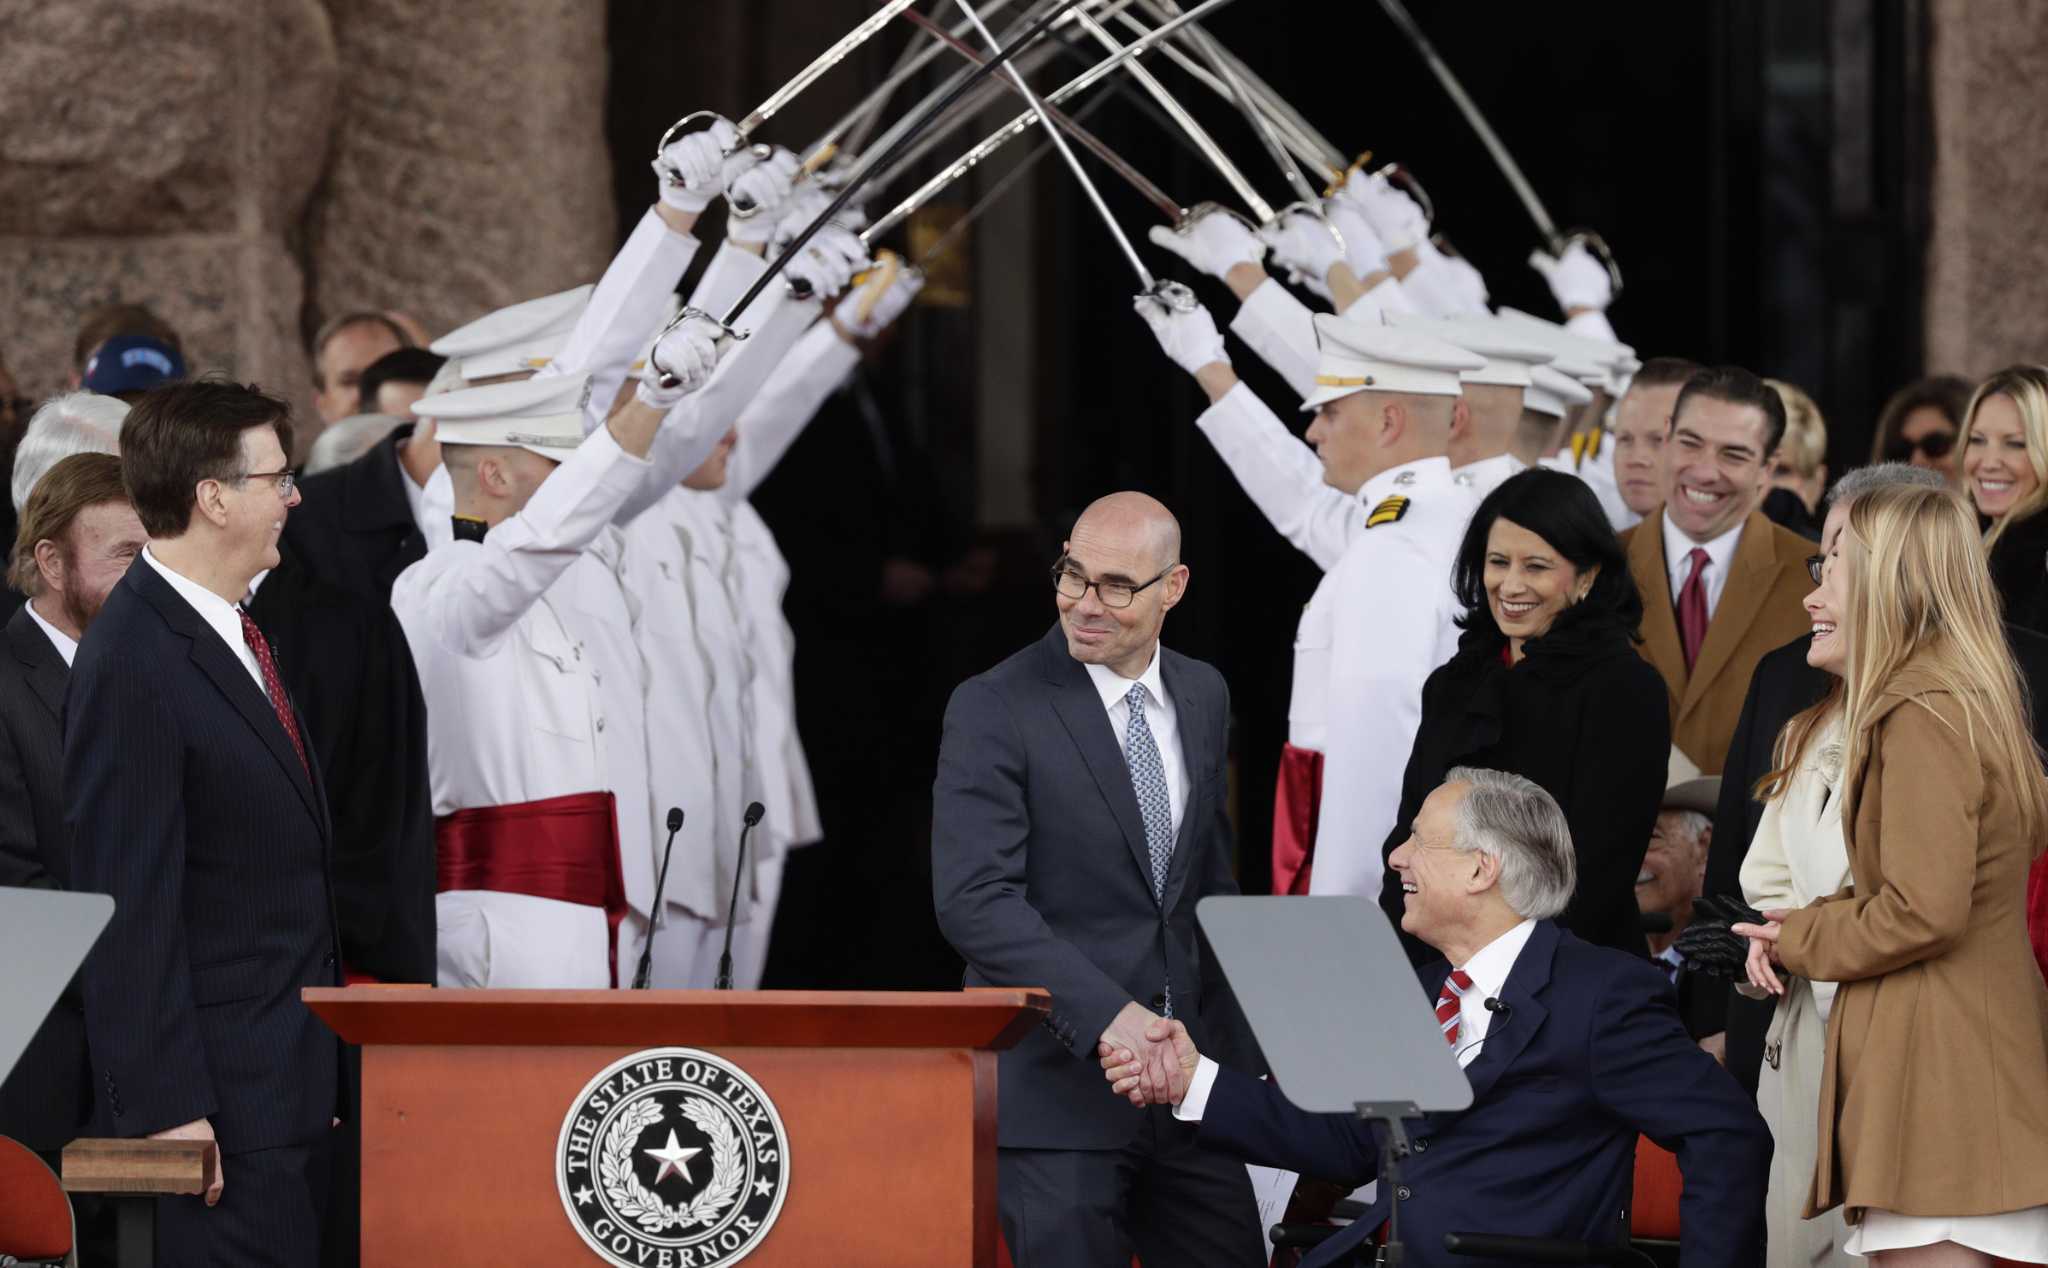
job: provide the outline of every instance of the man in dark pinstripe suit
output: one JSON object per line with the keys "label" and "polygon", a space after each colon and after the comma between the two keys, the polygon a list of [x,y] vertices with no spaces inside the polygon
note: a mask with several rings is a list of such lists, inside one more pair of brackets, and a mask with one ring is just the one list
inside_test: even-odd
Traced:
{"label": "man in dark pinstripe suit", "polygon": [[221,1181],[204,1197],[158,1201],[159,1264],[306,1265],[319,1262],[332,1123],[338,1107],[338,1041],[299,1001],[301,987],[339,982],[330,879],[330,822],[324,791],[267,643],[238,605],[255,575],[279,562],[274,543],[296,495],[286,462],[289,407],[254,388],[203,379],[156,390],[137,403],[123,430],[123,476],[150,543],[110,596],[75,658],[65,716],[65,812],[74,837],[74,887],[112,893],[117,913],[81,972],[98,1130],[112,1135],[215,1139],[222,1153]]}

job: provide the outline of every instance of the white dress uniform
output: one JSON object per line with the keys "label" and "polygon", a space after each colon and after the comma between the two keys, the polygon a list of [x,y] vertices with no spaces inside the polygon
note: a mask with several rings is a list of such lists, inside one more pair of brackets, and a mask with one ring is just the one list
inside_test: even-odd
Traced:
{"label": "white dress uniform", "polygon": [[[621,541],[611,525],[617,506],[644,478],[648,463],[625,453],[605,430],[581,437],[582,380],[547,379],[490,386],[421,401],[419,412],[440,419],[443,443],[517,444],[561,461],[522,509],[479,540],[446,541],[399,576],[390,601],[408,636],[428,707],[430,784],[437,818],[586,794],[614,794],[622,901],[633,910],[618,934],[617,960],[631,971],[655,884],[649,825],[643,663],[632,638],[633,610],[617,574]],[[611,983],[608,912],[600,905],[491,889],[459,888],[438,894],[440,980],[443,985],[601,987]]]}
{"label": "white dress uniform", "polygon": [[[1627,378],[1640,366],[1631,347],[1614,340],[1602,316],[1599,327],[1607,330],[1606,338],[1588,334],[1585,323],[1569,326],[1504,306],[1497,314],[1498,319],[1552,345],[1558,353],[1553,366],[1588,390],[1586,400],[1568,399],[1566,405],[1585,404],[1594,388],[1618,398]],[[1597,496],[1612,528],[1619,533],[1641,519],[1622,502],[1613,468],[1613,444],[1603,427],[1575,438],[1573,451],[1544,459],[1542,465],[1579,475]]]}

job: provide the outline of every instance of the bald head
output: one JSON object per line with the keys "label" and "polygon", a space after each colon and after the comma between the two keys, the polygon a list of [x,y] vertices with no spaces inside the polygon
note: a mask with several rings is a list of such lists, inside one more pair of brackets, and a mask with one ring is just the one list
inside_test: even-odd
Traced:
{"label": "bald head", "polygon": [[1138,555],[1153,561],[1155,571],[1180,561],[1181,531],[1177,520],[1164,504],[1149,495],[1134,491],[1122,491],[1099,498],[1084,510],[1071,531],[1075,543],[1084,541],[1125,554]]}

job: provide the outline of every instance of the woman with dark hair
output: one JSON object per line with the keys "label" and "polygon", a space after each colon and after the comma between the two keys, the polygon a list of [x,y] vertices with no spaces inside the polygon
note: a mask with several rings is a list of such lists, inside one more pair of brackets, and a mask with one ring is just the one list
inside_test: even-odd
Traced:
{"label": "woman with dark hair", "polygon": [[1904,462],[1938,472],[1954,482],[1957,477],[1955,451],[1967,412],[1973,384],[1955,375],[1937,375],[1913,381],[1897,390],[1882,407],[1873,438],[1871,463]]}
{"label": "woman with dark hair", "polygon": [[[1405,839],[1421,803],[1454,767],[1475,765],[1521,774],[1549,792],[1565,810],[1578,860],[1578,886],[1559,923],[1588,942],[1647,955],[1634,889],[1665,788],[1671,737],[1666,693],[1658,673],[1634,649],[1643,607],[1617,539],[1590,488],[1569,473],[1534,467],[1505,481],[1478,505],[1457,556],[1451,583],[1464,609],[1458,650],[1423,686],[1421,722],[1404,775],[1401,813],[1383,850],[1389,853]],[[1390,869],[1383,886],[1382,907],[1398,926],[1405,906],[1404,881]],[[1418,962],[1439,954],[1404,933],[1404,942]]]}

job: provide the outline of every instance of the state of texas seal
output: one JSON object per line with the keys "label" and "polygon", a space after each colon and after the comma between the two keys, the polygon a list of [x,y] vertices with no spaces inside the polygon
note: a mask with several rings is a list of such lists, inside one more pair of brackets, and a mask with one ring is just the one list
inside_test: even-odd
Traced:
{"label": "state of texas seal", "polygon": [[555,1168],[561,1200],[574,1228],[598,1255],[619,1268],[721,1268],[744,1259],[767,1235],[781,1211],[789,1176],[788,1138],[775,1108],[760,1087],[740,1069],[711,1053],[687,1048],[655,1048],[634,1053],[606,1067],[584,1087],[566,1114],[557,1144]]}

